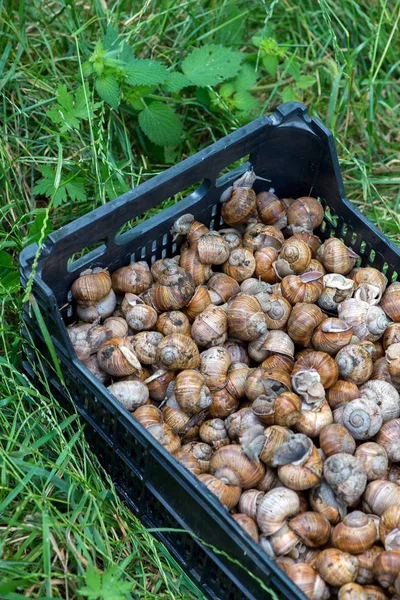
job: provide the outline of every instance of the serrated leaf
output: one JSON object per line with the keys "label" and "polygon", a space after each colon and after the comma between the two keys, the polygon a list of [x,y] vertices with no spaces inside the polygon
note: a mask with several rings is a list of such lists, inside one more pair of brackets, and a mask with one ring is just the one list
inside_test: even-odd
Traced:
{"label": "serrated leaf", "polygon": [[170,92],[175,92],[179,91],[184,88],[192,85],[191,81],[183,73],[177,72],[168,72],[168,78],[165,82],[165,88]]}
{"label": "serrated leaf", "polygon": [[290,86],[287,86],[283,88],[281,95],[284,102],[288,102],[297,101],[298,97],[294,89]]}
{"label": "serrated leaf", "polygon": [[157,85],[163,83],[168,77],[168,72],[165,66],[156,61],[148,59],[135,59],[126,65],[124,75],[126,83],[134,86],[141,85]]}
{"label": "serrated leaf", "polygon": [[235,89],[233,82],[229,82],[222,84],[219,90],[219,92],[220,96],[224,98],[228,98],[234,93]]}
{"label": "serrated leaf", "polygon": [[58,206],[67,200],[67,195],[73,200],[86,200],[86,193],[84,187],[84,178],[73,174],[74,173],[69,173],[67,177],[63,178],[60,182],[56,192],[55,191],[56,187],[55,186],[56,172],[51,167],[41,166],[39,169],[42,174],[42,178],[36,184],[33,189],[33,194],[39,194],[50,198],[53,197],[53,205]]}
{"label": "serrated leaf", "polygon": [[273,75],[271,76],[275,75],[278,67],[279,60],[277,56],[273,55],[267,55],[262,58],[262,63],[268,74]]}
{"label": "serrated leaf", "polygon": [[54,124],[60,124],[60,131],[64,133],[72,128],[79,129],[80,120],[86,120],[93,115],[93,112],[98,108],[99,104],[95,103],[94,105],[86,104],[86,98],[89,94],[87,86],[81,86],[77,91],[74,98],[72,93],[68,91],[65,85],[59,85],[57,89],[57,105],[46,112]]}
{"label": "serrated leaf", "polygon": [[315,77],[308,75],[301,75],[296,81],[297,86],[301,89],[306,89],[312,86],[316,83],[316,81]]}
{"label": "serrated leaf", "polygon": [[133,60],[135,60],[134,57],[133,51],[129,45],[128,43],[124,42],[122,45],[120,55],[119,57],[121,61],[125,63],[129,63]]}
{"label": "serrated leaf", "polygon": [[106,34],[102,40],[103,44],[103,48],[107,50],[113,49],[117,46],[118,38],[118,34],[117,32],[111,23],[107,24]]}
{"label": "serrated leaf", "polygon": [[244,54],[237,51],[233,51],[220,45],[213,44],[196,49],[187,57],[184,60],[182,64],[182,70],[192,83],[200,87],[203,87],[216,85],[228,79],[235,77],[239,70],[241,63],[245,56]]}
{"label": "serrated leaf", "polygon": [[257,82],[258,76],[252,65],[244,64],[241,68],[237,77],[234,79],[232,83],[236,91],[248,90]]}
{"label": "serrated leaf", "polygon": [[235,107],[239,110],[247,112],[255,109],[259,107],[259,103],[257,101],[249,92],[243,90],[236,93],[233,98]]}
{"label": "serrated leaf", "polygon": [[155,144],[161,146],[173,146],[179,144],[183,127],[181,121],[171,108],[159,102],[153,102],[138,114],[138,118],[140,127],[147,137]]}
{"label": "serrated leaf", "polygon": [[296,80],[300,77],[300,67],[296,60],[294,58],[290,57],[285,62],[285,66],[286,72],[290,75]]}
{"label": "serrated leaf", "polygon": [[69,196],[73,201],[84,201],[86,198],[85,188],[84,186],[85,180],[80,177],[75,177],[69,181],[65,183],[66,189]]}
{"label": "serrated leaf", "polygon": [[95,86],[96,84],[96,89],[100,97],[115,110],[119,109],[118,108],[119,100],[119,87],[117,81],[112,73],[107,73],[96,79]]}

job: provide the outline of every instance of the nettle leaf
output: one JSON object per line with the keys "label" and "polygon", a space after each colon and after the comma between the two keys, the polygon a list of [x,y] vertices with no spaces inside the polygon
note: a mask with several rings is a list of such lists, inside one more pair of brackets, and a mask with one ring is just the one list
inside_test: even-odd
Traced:
{"label": "nettle leaf", "polygon": [[117,32],[111,23],[109,23],[106,30],[106,34],[102,40],[103,48],[107,50],[113,49],[117,46],[119,41]]}
{"label": "nettle leaf", "polygon": [[294,58],[290,57],[285,62],[285,68],[286,72],[290,75],[297,81],[300,77],[300,67],[296,60]]}
{"label": "nettle leaf", "polygon": [[174,111],[170,107],[165,105],[160,102],[153,102],[138,114],[139,126],[148,138],[157,145],[162,146],[173,146],[179,144],[183,128],[182,123]]}
{"label": "nettle leaf", "polygon": [[271,76],[275,75],[278,67],[279,62],[279,58],[275,55],[267,55],[262,58],[262,62],[264,67],[268,74],[273,75]]}
{"label": "nettle leaf", "polygon": [[119,109],[118,108],[119,100],[119,87],[116,78],[110,73],[105,73],[100,77],[96,79],[95,83],[96,89],[100,97],[115,110]]}
{"label": "nettle leaf", "polygon": [[168,72],[168,78],[165,82],[164,87],[170,92],[175,92],[179,91],[184,88],[192,85],[191,81],[183,73],[177,72]]}
{"label": "nettle leaf", "polygon": [[248,64],[244,64],[241,68],[237,76],[232,83],[236,91],[248,90],[255,84],[258,78],[258,75],[255,70],[253,66]]}
{"label": "nettle leaf", "polygon": [[258,101],[247,91],[243,90],[237,92],[234,96],[233,100],[235,106],[238,110],[247,112],[255,109],[260,107]]}
{"label": "nettle leaf", "polygon": [[164,65],[156,61],[148,59],[135,59],[125,66],[124,75],[126,83],[134,86],[141,85],[157,85],[162,83],[168,79],[168,71]]}
{"label": "nettle leaf", "polygon": [[81,86],[74,95],[70,93],[65,85],[62,84],[57,87],[57,105],[46,112],[54,124],[60,124],[60,131],[64,133],[71,129],[78,129],[80,125],[80,120],[86,120],[93,117],[94,111],[99,107],[99,103],[91,104],[90,102],[86,103],[86,99],[89,95],[88,86]]}
{"label": "nettle leaf", "polygon": [[202,87],[211,86],[216,85],[228,79],[235,77],[239,70],[242,60],[246,57],[243,53],[231,50],[220,45],[213,44],[196,49],[187,57],[183,60],[182,69],[185,74],[193,84]]}
{"label": "nettle leaf", "polygon": [[133,586],[131,582],[121,581],[118,572],[118,568],[115,564],[107,571],[101,573],[90,566],[88,566],[85,577],[87,586],[80,589],[80,593],[88,598],[88,600],[97,600],[101,598],[103,600],[125,600],[127,594],[131,591]]}
{"label": "nettle leaf", "polygon": [[316,78],[312,76],[308,75],[301,75],[296,81],[296,85],[301,89],[306,89],[313,86],[316,82]]}
{"label": "nettle leaf", "polygon": [[219,93],[221,97],[225,98],[229,98],[235,92],[235,88],[233,82],[229,82],[222,84],[219,90]]}
{"label": "nettle leaf", "polygon": [[282,96],[282,100],[285,102],[297,101],[299,98],[294,88],[290,86],[285,86],[287,87],[284,87],[281,94]]}
{"label": "nettle leaf", "polygon": [[73,201],[82,201],[86,200],[85,179],[74,173],[69,173],[66,177],[62,178],[55,193],[55,187],[56,171],[47,166],[40,166],[39,169],[42,175],[42,177],[36,184],[33,189],[33,194],[43,195],[50,198],[54,195],[53,202],[53,206],[59,206],[66,201],[68,197]]}

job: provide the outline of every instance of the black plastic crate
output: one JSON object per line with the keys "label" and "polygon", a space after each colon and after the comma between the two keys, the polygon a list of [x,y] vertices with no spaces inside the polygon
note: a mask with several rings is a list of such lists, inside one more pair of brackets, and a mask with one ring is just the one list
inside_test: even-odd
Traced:
{"label": "black plastic crate", "polygon": [[[103,266],[112,271],[134,260],[154,260],[175,254],[177,249],[169,232],[176,217],[188,212],[213,229],[221,225],[219,196],[226,187],[252,165],[258,176],[269,179],[279,197],[298,197],[304,195],[319,197],[326,208],[326,217],[318,233],[321,238],[337,236],[360,255],[360,264],[372,266],[384,271],[390,282],[396,278],[400,263],[400,251],[346,199],[332,135],[320,121],[309,117],[305,106],[298,103],[284,103],[269,117],[263,116],[111,202],[51,234],[47,239],[40,255],[34,279],[33,292],[53,341],[66,383],[64,388],[50,367],[47,374],[50,387],[67,408],[72,409],[72,401],[86,424],[86,437],[103,466],[110,474],[120,494],[146,526],[153,528],[183,529],[196,534],[161,531],[156,534],[202,591],[212,599],[233,600],[269,598],[268,587],[281,599],[305,599],[304,595],[243,531],[211,493],[150,436],[76,358],[64,324],[75,320],[69,290],[80,272],[89,266]],[[198,188],[181,201],[125,233],[118,235],[122,227],[148,210],[199,181]],[[30,344],[47,352],[37,323],[26,306],[24,314],[28,357]],[[22,284],[26,285],[37,249],[37,245],[30,245],[20,255]],[[91,246],[98,247],[72,264],[70,257]],[[247,162],[220,177],[220,172],[248,156]],[[35,377],[31,358],[23,363],[30,376]],[[270,186],[257,180],[255,192]],[[216,547],[215,553],[208,545]]]}

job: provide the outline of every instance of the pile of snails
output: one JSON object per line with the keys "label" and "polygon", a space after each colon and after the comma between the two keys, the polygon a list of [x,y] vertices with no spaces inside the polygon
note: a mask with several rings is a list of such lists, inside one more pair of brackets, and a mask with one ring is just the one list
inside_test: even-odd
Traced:
{"label": "pile of snails", "polygon": [[67,328],[78,359],[92,372],[157,441],[200,480],[231,513],[235,520],[311,599],[370,600],[400,599],[400,282],[388,285],[386,276],[374,268],[356,267],[357,255],[337,237],[321,241],[313,232],[323,222],[324,209],[316,198],[279,199],[272,190],[255,193],[253,185],[257,177],[249,170],[222,194],[222,217],[227,227],[213,232],[189,214],[181,215],[170,231],[181,249],[178,256],[156,260],[150,267],[145,261],[134,262],[111,273],[101,268],[88,269],[73,283],[72,292],[80,322]]}

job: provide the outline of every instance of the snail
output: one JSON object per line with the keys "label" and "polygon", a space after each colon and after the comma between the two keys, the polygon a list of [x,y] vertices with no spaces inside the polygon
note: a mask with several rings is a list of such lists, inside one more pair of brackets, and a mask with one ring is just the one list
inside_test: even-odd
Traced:
{"label": "snail", "polygon": [[160,402],[165,398],[169,384],[174,380],[176,373],[173,371],[162,368],[158,369],[144,381],[148,387],[150,398],[153,400]]}
{"label": "snail", "polygon": [[375,480],[368,483],[364,493],[362,507],[364,512],[381,516],[385,511],[387,509],[394,505],[400,504],[400,487],[396,485],[396,484],[386,480]]}
{"label": "snail", "polygon": [[311,343],[316,350],[321,351],[333,356],[340,350],[349,344],[350,344],[353,334],[353,329],[344,320],[333,318],[328,318],[319,323],[313,333]]}
{"label": "snail", "polygon": [[390,323],[383,310],[378,306],[372,306],[366,302],[353,298],[349,298],[340,304],[338,308],[338,315],[341,320],[345,321],[348,325],[352,327],[353,333],[360,341],[364,340],[375,341],[381,337]]}
{"label": "snail", "polygon": [[144,303],[143,300],[134,294],[130,293],[126,293],[123,300],[121,307],[122,310],[127,323],[131,331],[135,333],[144,330],[149,330],[153,328],[157,322],[158,316],[157,311],[152,307]]}
{"label": "snail", "polygon": [[327,399],[330,406],[333,411],[336,408],[341,404],[359,398],[360,396],[359,388],[355,384],[351,382],[338,379],[334,385],[328,390],[327,395]]}
{"label": "snail", "polygon": [[322,551],[318,557],[316,563],[316,569],[325,582],[334,587],[339,587],[355,581],[358,573],[359,563],[357,558],[349,553],[340,550],[335,548],[330,548]]}
{"label": "snail", "polygon": [[227,261],[222,266],[223,272],[234,279],[239,283],[252,276],[255,270],[256,262],[251,250],[246,248],[237,248],[232,250]]}
{"label": "snail", "polygon": [[254,255],[255,263],[254,277],[258,278],[267,283],[272,284],[278,281],[278,276],[274,267],[274,265],[278,258],[278,251],[272,246],[265,246],[255,251]]}
{"label": "snail", "polygon": [[371,357],[368,351],[362,346],[355,343],[340,349],[335,358],[336,363],[338,367],[340,378],[355,384],[356,386],[361,385],[369,379],[372,373],[373,365]]}
{"label": "snail", "polygon": [[256,524],[252,518],[245,514],[237,513],[232,515],[233,518],[244,531],[257,543],[259,542],[259,538],[258,531]]}
{"label": "snail", "polygon": [[133,374],[136,371],[141,369],[141,365],[134,351],[129,338],[112,338],[102,344],[97,352],[97,357],[98,363],[101,369],[110,375],[115,376],[124,376]]}
{"label": "snail", "polygon": [[195,220],[194,216],[191,214],[184,214],[175,221],[171,229],[171,233],[175,241],[180,235],[186,236],[188,241],[191,246],[196,247],[196,244],[199,239],[206,234],[209,233],[209,229],[203,224]]}
{"label": "snail", "polygon": [[292,233],[311,232],[322,223],[324,216],[324,211],[322,205],[314,197],[300,197],[295,200],[288,206],[287,213],[288,228],[290,229]]}
{"label": "snail", "polygon": [[228,322],[226,313],[224,309],[213,305],[210,305],[199,315],[194,320],[191,330],[191,334],[195,342],[200,346],[220,346],[226,341],[227,337]]}
{"label": "snail", "polygon": [[197,250],[201,263],[208,265],[219,265],[224,263],[228,259],[230,252],[230,247],[221,235],[217,231],[212,231],[200,237],[197,243]]}
{"label": "snail", "polygon": [[133,381],[119,381],[107,387],[108,391],[129,411],[133,411],[146,403],[149,397],[149,393],[146,385],[140,381],[135,380]]}
{"label": "snail", "polygon": [[228,301],[231,297],[236,296],[240,291],[240,287],[237,281],[232,277],[223,273],[216,273],[211,277],[207,283],[209,293],[211,300],[214,305],[218,305],[223,304]]}
{"label": "snail", "polygon": [[344,425],[333,423],[325,426],[320,432],[319,437],[320,447],[324,453],[325,456],[328,457],[339,453],[354,454],[356,450],[356,444],[354,439]]}
{"label": "snail", "polygon": [[206,385],[205,379],[201,373],[197,371],[189,369],[184,370],[186,371],[182,371],[176,376],[174,388],[174,392],[177,402],[183,411],[184,411],[190,415],[197,413],[209,407],[212,401],[210,391]]}
{"label": "snail", "polygon": [[214,474],[216,475],[206,474],[200,474],[198,478],[218,499],[223,504],[229,509],[234,508],[238,502],[241,494],[241,490],[238,477],[233,472],[228,469],[221,469]]}
{"label": "snail", "polygon": [[309,565],[305,563],[297,563],[286,568],[286,574],[302,591],[310,600],[328,600],[330,596],[329,590],[326,584],[317,572]]}
{"label": "snail", "polygon": [[200,427],[199,434],[200,439],[207,444],[208,444],[215,450],[229,444],[229,439],[223,419],[215,418],[210,420],[205,421]]}
{"label": "snail", "polygon": [[335,526],[332,532],[332,542],[335,547],[351,554],[359,554],[371,548],[375,542],[376,538],[376,527],[373,519],[364,513],[356,510],[344,517],[343,521]]}
{"label": "snail", "polygon": [[134,335],[130,340],[132,348],[140,362],[147,365],[155,363],[158,349],[164,337],[161,333],[153,331],[143,331]]}
{"label": "snail", "polygon": [[332,237],[324,242],[317,251],[316,258],[321,261],[328,273],[335,273],[345,275],[353,268],[358,257],[358,255],[350,249],[346,247],[344,243],[337,238]]}
{"label": "snail", "polygon": [[315,512],[303,512],[288,521],[288,525],[300,538],[306,547],[317,548],[327,543],[330,537],[331,529],[328,519],[322,514]]}
{"label": "snail", "polygon": [[331,312],[337,311],[339,304],[352,296],[354,288],[354,281],[338,273],[330,273],[323,276],[323,288],[317,302],[321,309]]}
{"label": "snail", "polygon": [[300,506],[299,498],[295,491],[281,487],[277,487],[268,492],[262,497],[257,506],[256,515],[257,524],[263,534],[272,535],[278,531],[284,524],[289,517],[294,516],[299,512]]}
{"label": "snail", "polygon": [[202,473],[208,472],[209,468],[209,462],[211,457],[213,453],[213,449],[207,443],[194,441],[186,444],[181,447],[181,451],[191,455],[198,461]]}
{"label": "snail", "polygon": [[156,330],[165,336],[177,333],[180,334],[188,335],[190,331],[190,324],[187,316],[183,312],[179,311],[163,312],[158,318],[156,322]]}
{"label": "snail", "polygon": [[379,406],[372,400],[366,397],[362,397],[338,406],[334,412],[334,421],[345,426],[356,440],[367,440],[372,438],[380,429],[382,425],[382,415]]}
{"label": "snail", "polygon": [[243,244],[246,248],[250,248],[254,252],[258,251],[266,247],[271,247],[278,251],[284,242],[284,237],[281,231],[277,228],[273,226],[268,226],[261,223],[254,223],[249,221],[247,228],[243,237]]}
{"label": "snail", "polygon": [[235,225],[247,222],[250,218],[255,217],[257,213],[256,200],[256,195],[252,187],[257,177],[253,170],[249,170],[236,180],[234,181],[232,186],[228,187],[221,196],[220,200],[223,204],[221,214],[224,221],[230,225]]}
{"label": "snail", "polygon": [[226,468],[231,470],[236,474],[239,479],[241,487],[245,490],[256,487],[258,482],[263,478],[265,471],[264,466],[260,463],[251,460],[243,451],[239,445],[226,445],[215,452],[210,461],[210,472],[212,473],[221,468]]}
{"label": "snail", "polygon": [[322,474],[323,462],[321,457],[316,448],[308,437],[303,434],[293,434],[275,450],[272,460],[272,467],[278,467],[278,475],[281,482],[287,487],[296,491],[309,489],[319,482]]}
{"label": "snail", "polygon": [[112,287],[116,293],[127,293],[140,294],[148,289],[153,282],[153,278],[149,267],[145,261],[133,262],[129,265],[116,270],[112,275]]}
{"label": "snail", "polygon": [[192,338],[182,334],[173,334],[163,337],[163,338],[158,345],[156,352],[156,360],[167,368],[172,370],[185,369],[191,369],[197,367],[200,363],[200,356],[197,346]]}
{"label": "snail", "polygon": [[384,479],[388,470],[388,458],[385,448],[378,444],[373,442],[366,442],[366,443],[359,445],[355,452],[356,457],[363,465],[367,473],[367,478],[369,482],[377,479]]}
{"label": "snail", "polygon": [[400,418],[396,418],[384,423],[377,434],[376,438],[376,442],[385,449],[389,460],[392,462],[400,462]]}
{"label": "snail", "polygon": [[400,282],[394,282],[386,288],[385,292],[380,303],[380,306],[391,320],[395,322],[400,322]]}
{"label": "snail", "polygon": [[367,484],[367,475],[365,469],[359,460],[355,457],[349,454],[339,453],[328,457],[323,466],[323,474],[326,481],[338,497],[341,500],[348,506],[353,504],[362,496]]}
{"label": "snail", "polygon": [[230,301],[228,305],[227,316],[227,320],[229,333],[233,335],[237,338],[244,341],[249,341],[254,340],[267,331],[267,327],[265,317],[260,304],[254,296],[246,294],[240,294]]}
{"label": "snail", "polygon": [[204,377],[208,388],[212,391],[216,391],[221,389],[225,386],[228,370],[231,364],[231,358],[229,353],[224,347],[217,346],[202,352],[200,356],[200,372]]}
{"label": "snail", "polygon": [[285,203],[277,197],[272,191],[267,192],[262,192],[256,195],[256,203],[258,212],[263,223],[267,225],[272,225],[280,230],[285,228],[287,225],[287,217]]}
{"label": "snail", "polygon": [[283,244],[280,250],[278,259],[273,264],[274,269],[279,279],[281,279],[288,275],[299,274],[305,272],[311,260],[311,251],[305,242],[295,238],[288,238]]}
{"label": "snail", "polygon": [[379,537],[386,550],[400,550],[400,504],[387,508],[381,516],[379,524]]}
{"label": "snail", "polygon": [[309,346],[315,330],[323,320],[323,315],[321,309],[314,304],[310,304],[299,302],[294,306],[287,323],[287,331],[292,340],[297,344],[304,346]]}
{"label": "snail", "polygon": [[192,283],[196,286],[203,284],[209,279],[212,273],[210,265],[202,263],[200,257],[196,248],[187,248],[182,250],[180,255],[179,266],[185,270],[186,272],[190,274]]}
{"label": "snail", "polygon": [[294,306],[297,302],[313,303],[316,302],[320,295],[323,285],[321,281],[323,274],[319,272],[306,272],[300,275],[290,275],[283,278],[281,284],[282,295]]}
{"label": "snail", "polygon": [[194,293],[192,297],[186,305],[185,309],[185,313],[189,320],[192,321],[206,309],[211,303],[211,298],[208,290],[204,285],[196,286]]}
{"label": "snail", "polygon": [[330,523],[334,525],[341,521],[348,511],[343,501],[338,498],[328,483],[324,479],[322,481],[311,489],[309,493],[309,500],[311,508],[315,511],[325,516]]}

